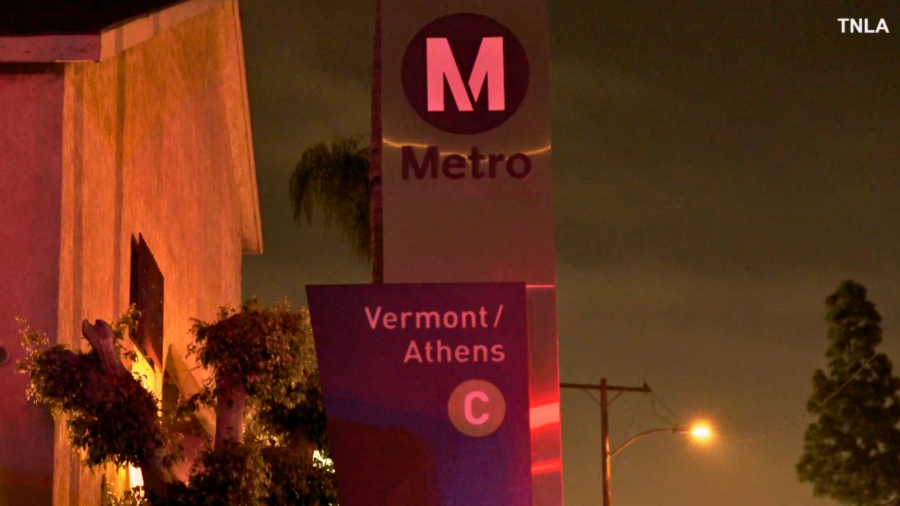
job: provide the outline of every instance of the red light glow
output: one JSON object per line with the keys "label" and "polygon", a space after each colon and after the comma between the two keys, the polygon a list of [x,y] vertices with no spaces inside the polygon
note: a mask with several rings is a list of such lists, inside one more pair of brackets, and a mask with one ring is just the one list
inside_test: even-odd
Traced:
{"label": "red light glow", "polygon": [[542,405],[531,408],[530,413],[530,425],[531,431],[548,425],[557,424],[560,422],[560,403],[556,402]]}
{"label": "red light glow", "polygon": [[561,471],[562,465],[561,459],[554,459],[545,461],[537,462],[532,465],[532,474],[538,474],[552,472],[557,472]]}

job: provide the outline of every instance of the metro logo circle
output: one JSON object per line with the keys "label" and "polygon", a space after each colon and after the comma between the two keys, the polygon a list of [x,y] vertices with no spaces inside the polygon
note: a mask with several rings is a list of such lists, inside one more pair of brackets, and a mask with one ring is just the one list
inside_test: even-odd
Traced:
{"label": "metro logo circle", "polygon": [[505,26],[486,16],[469,13],[459,13],[440,18],[428,24],[415,36],[406,49],[402,65],[402,84],[408,101],[421,118],[436,128],[453,134],[477,134],[496,128],[513,116],[525,98],[529,82],[529,64],[525,50],[518,38]]}

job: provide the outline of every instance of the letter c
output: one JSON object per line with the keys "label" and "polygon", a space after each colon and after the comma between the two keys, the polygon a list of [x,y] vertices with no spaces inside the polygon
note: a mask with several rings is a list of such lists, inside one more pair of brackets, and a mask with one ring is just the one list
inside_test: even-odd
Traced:
{"label": "letter c", "polygon": [[474,391],[467,394],[465,398],[464,405],[465,417],[467,421],[473,425],[481,425],[487,422],[491,415],[484,413],[476,418],[473,415],[472,408],[473,400],[476,398],[485,403],[489,401],[488,397],[484,392],[478,391]]}
{"label": "letter c", "polygon": [[496,386],[485,380],[471,379],[459,384],[452,392],[447,403],[447,411],[450,423],[461,433],[470,437],[483,437],[493,433],[502,425],[506,414],[506,402],[502,393]]}

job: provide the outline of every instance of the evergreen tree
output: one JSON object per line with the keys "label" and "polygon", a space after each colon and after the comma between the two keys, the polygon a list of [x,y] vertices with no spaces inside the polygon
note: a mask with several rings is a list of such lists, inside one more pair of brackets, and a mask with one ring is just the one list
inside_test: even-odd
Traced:
{"label": "evergreen tree", "polygon": [[829,346],[827,350],[828,371],[816,370],[813,379],[813,392],[806,409],[819,419],[807,427],[803,454],[796,467],[800,480],[812,483],[816,496],[828,496],[843,503],[858,506],[882,506],[900,501],[900,401],[900,380],[893,375],[891,362],[885,354],[875,351],[882,340],[881,318],[873,303],[867,299],[866,288],[852,281],[845,281],[826,299]]}

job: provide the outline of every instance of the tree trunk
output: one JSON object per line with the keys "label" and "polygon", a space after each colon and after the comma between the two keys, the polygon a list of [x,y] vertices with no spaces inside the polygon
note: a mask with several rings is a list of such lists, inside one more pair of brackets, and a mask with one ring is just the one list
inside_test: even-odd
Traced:
{"label": "tree trunk", "polygon": [[247,400],[247,393],[243,384],[238,381],[233,381],[217,386],[217,410],[215,444],[216,448],[227,439],[232,439],[236,442],[241,442],[244,430],[244,412]]}
{"label": "tree trunk", "polygon": [[179,480],[171,469],[163,465],[161,452],[157,449],[153,456],[138,463],[138,467],[140,468],[143,481],[143,485],[146,490],[157,496],[164,496],[169,486]]}
{"label": "tree trunk", "polygon": [[376,22],[374,42],[372,89],[371,134],[369,164],[370,194],[370,225],[372,241],[371,265],[372,269],[372,283],[377,284],[383,283],[383,218],[382,195],[382,152],[383,144],[382,121],[382,80],[381,27],[381,0],[376,0]]}
{"label": "tree trunk", "polygon": [[288,447],[291,452],[292,458],[300,461],[306,466],[311,467],[313,455],[316,449],[316,445],[312,441],[310,437],[307,428],[302,426],[295,429],[290,436],[288,443]]}
{"label": "tree trunk", "polygon": [[[138,382],[122,363],[116,348],[114,331],[108,323],[102,320],[97,320],[93,326],[85,319],[82,323],[82,331],[85,338],[99,355],[103,366],[103,377],[98,379],[98,384],[108,385],[119,381]],[[171,469],[163,464],[166,448],[157,445],[152,441],[147,441],[152,456],[138,463],[143,479],[145,489],[157,495],[164,495],[169,485],[178,481]],[[147,423],[161,423],[158,418]]]}
{"label": "tree trunk", "polygon": [[95,324],[91,325],[87,320],[82,321],[82,332],[84,337],[99,354],[105,374],[115,377],[124,378],[130,378],[134,380],[133,376],[123,364],[116,350],[114,331],[108,323],[102,320],[96,320]]}

